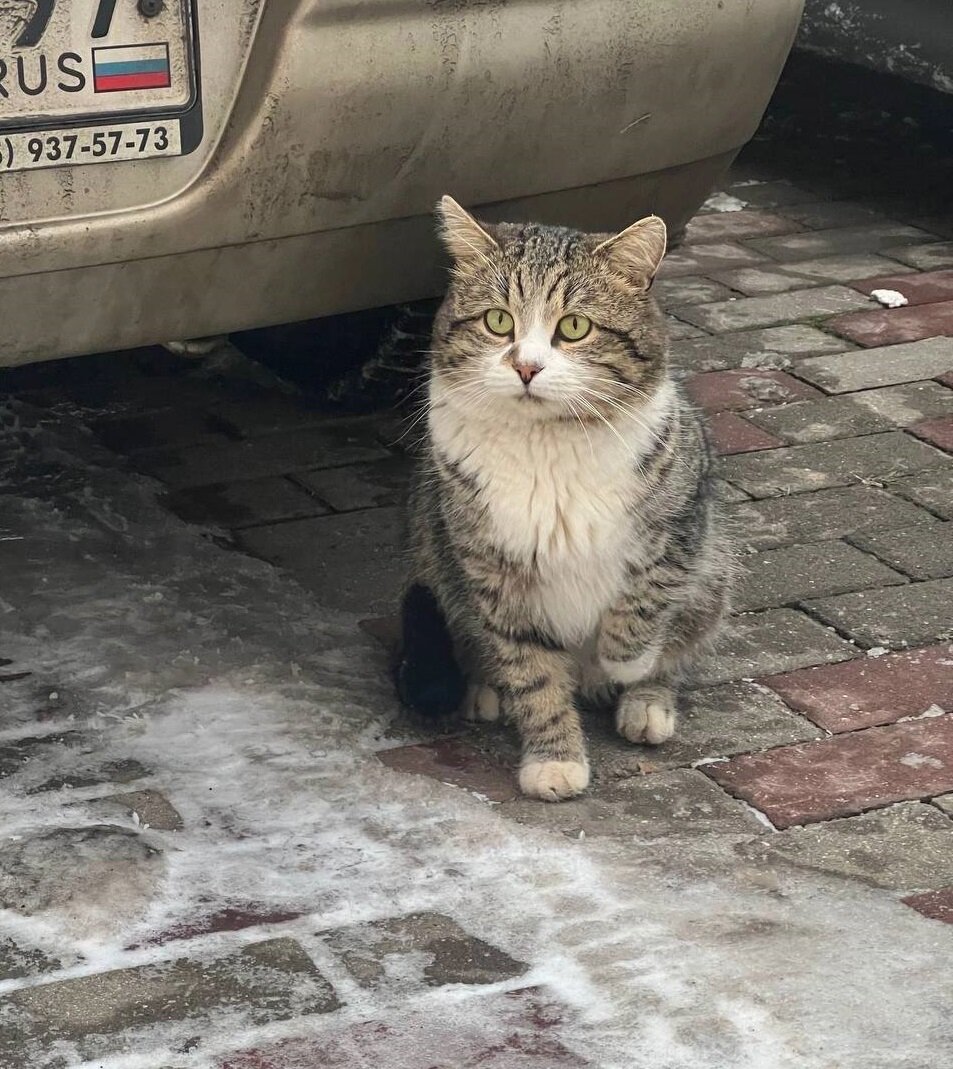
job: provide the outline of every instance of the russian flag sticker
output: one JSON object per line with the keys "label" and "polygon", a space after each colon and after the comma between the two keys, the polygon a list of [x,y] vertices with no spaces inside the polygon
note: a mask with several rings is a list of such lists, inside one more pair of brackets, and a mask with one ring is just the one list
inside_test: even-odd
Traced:
{"label": "russian flag sticker", "polygon": [[94,92],[99,93],[148,89],[167,88],[171,86],[171,73],[168,43],[146,45],[101,47],[92,49],[94,84]]}

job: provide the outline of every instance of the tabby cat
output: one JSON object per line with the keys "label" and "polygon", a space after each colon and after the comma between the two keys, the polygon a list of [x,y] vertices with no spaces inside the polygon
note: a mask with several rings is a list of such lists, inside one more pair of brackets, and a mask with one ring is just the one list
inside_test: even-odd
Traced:
{"label": "tabby cat", "polygon": [[589,785],[589,766],[577,702],[580,697],[610,694],[617,698],[616,727],[630,742],[659,744],[673,735],[676,713],[674,686],[715,632],[725,610],[733,559],[709,485],[709,457],[702,426],[668,373],[664,321],[649,291],[667,244],[663,220],[650,215],[613,237],[538,225],[482,225],[448,196],[438,207],[442,237],[453,263],[449,291],[435,320],[429,377],[426,436],[410,501],[413,573],[403,601],[403,653],[397,679],[403,701],[424,714],[443,715],[459,707],[467,717],[493,721],[503,711],[516,722],[524,751],[518,783],[526,795],[553,801],[577,795]]}

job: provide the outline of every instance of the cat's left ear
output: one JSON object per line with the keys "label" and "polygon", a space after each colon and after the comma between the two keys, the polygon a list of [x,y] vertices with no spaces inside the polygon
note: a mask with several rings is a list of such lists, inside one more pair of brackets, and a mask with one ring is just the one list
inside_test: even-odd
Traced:
{"label": "cat's left ear", "polygon": [[664,221],[655,214],[640,220],[601,244],[594,250],[594,254],[606,257],[616,271],[646,289],[650,287],[666,251],[667,233]]}

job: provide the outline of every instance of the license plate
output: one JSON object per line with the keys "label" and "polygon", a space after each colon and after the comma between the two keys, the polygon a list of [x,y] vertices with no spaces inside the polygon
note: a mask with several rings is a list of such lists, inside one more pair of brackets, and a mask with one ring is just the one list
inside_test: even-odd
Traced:
{"label": "license plate", "polygon": [[9,171],[123,161],[185,154],[195,149],[202,135],[199,71],[194,29],[194,0],[3,0],[0,4],[0,169]]}

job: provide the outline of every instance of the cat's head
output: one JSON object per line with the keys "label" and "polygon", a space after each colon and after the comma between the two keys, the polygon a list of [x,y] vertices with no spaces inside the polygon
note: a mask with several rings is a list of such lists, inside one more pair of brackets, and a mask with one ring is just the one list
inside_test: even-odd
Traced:
{"label": "cat's head", "polygon": [[642,219],[615,236],[593,235],[541,225],[481,224],[448,196],[438,206],[441,236],[453,262],[448,294],[435,323],[432,369],[443,399],[470,412],[537,420],[560,419],[588,421],[623,416],[648,401],[665,377],[665,337],[663,320],[648,290],[666,250],[666,226],[656,215]]}

